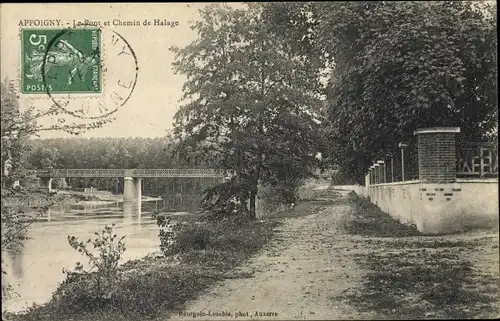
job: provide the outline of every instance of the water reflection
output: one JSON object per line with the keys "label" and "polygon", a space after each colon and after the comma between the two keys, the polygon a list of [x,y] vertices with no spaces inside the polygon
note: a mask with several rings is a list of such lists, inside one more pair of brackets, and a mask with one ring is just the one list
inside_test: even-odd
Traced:
{"label": "water reflection", "polygon": [[[22,247],[21,243],[19,243],[15,242],[15,244],[12,249],[11,248],[8,252],[8,256],[11,263],[11,273],[17,278],[22,278],[23,276],[23,262]],[[21,232],[21,237],[25,236],[26,232]]]}
{"label": "water reflection", "polygon": [[158,201],[146,202],[126,204],[115,202],[61,206],[55,206],[39,217],[37,221],[30,226],[27,235],[31,238],[24,241],[23,246],[19,246],[3,255],[7,275],[3,276],[2,284],[11,284],[19,295],[5,301],[2,305],[2,310],[15,311],[25,309],[33,303],[41,304],[47,301],[55,290],[60,282],[64,279],[63,268],[72,269],[78,260],[88,267],[86,260],[69,246],[67,239],[68,235],[75,236],[82,240],[92,237],[94,232],[102,230],[105,225],[115,224],[115,232],[120,236],[125,235],[126,252],[124,254],[124,261],[139,258],[159,249],[158,228],[155,221],[151,219],[151,213],[158,208]]}

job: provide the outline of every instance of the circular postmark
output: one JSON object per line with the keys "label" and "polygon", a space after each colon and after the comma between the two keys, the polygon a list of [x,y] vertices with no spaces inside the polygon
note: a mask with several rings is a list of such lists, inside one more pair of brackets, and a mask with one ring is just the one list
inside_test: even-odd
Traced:
{"label": "circular postmark", "polygon": [[136,54],[126,39],[116,31],[95,27],[84,26],[83,28],[70,28],[59,30],[46,31],[42,34],[30,34],[29,43],[37,45],[43,41],[46,45],[39,45],[36,49],[43,49],[43,55],[28,66],[24,75],[28,81],[23,87],[29,90],[29,82],[39,82],[30,88],[43,91],[52,101],[53,114],[66,114],[76,118],[93,120],[104,119],[112,115],[129,100],[135,88],[137,82],[139,69]]}

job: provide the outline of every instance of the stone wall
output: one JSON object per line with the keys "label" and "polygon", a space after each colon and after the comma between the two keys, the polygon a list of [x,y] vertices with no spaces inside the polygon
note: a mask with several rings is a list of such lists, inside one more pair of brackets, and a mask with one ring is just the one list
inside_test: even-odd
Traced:
{"label": "stone wall", "polygon": [[460,180],[449,184],[426,183],[416,181],[381,184],[370,187],[368,196],[373,204],[377,205],[380,209],[405,224],[415,224],[418,230],[424,233],[435,234],[461,231],[471,228],[498,228],[499,222],[498,179],[482,179],[480,180]]}
{"label": "stone wall", "polygon": [[418,152],[419,176],[417,180],[389,183],[385,183],[380,179],[381,171],[380,161],[372,165],[366,175],[364,188],[353,188],[358,194],[369,198],[372,203],[402,223],[409,224],[415,224],[418,230],[424,233],[435,234],[455,232],[475,228],[499,228],[498,178],[457,179],[456,135],[461,130],[456,127],[434,127],[415,130],[414,134],[418,136]]}

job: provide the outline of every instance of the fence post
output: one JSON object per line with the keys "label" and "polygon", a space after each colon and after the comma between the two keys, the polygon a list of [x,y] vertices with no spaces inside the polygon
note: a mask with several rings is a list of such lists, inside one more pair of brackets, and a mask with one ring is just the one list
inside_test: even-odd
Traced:
{"label": "fence post", "polygon": [[404,150],[408,145],[402,142],[398,144],[398,146],[401,150],[401,165],[402,181],[405,181],[404,164]]}
{"label": "fence post", "polygon": [[382,160],[377,161],[377,162],[379,166],[380,179],[380,183],[385,183],[385,164],[383,160]]}
{"label": "fence post", "polygon": [[387,183],[387,172],[386,159],[388,158],[384,157],[383,172],[384,170],[384,183]]}
{"label": "fence post", "polygon": [[483,146],[480,146],[479,149],[480,167],[480,177],[484,177],[485,172],[484,169],[484,150]]}
{"label": "fence post", "polygon": [[391,183],[394,182],[394,159],[391,155]]}

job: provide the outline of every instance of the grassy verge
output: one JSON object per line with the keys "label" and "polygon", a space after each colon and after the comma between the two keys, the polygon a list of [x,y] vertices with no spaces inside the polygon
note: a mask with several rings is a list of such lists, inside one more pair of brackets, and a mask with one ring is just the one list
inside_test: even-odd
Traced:
{"label": "grassy verge", "polygon": [[363,243],[364,252],[356,254],[355,259],[360,266],[368,271],[364,284],[360,287],[349,291],[343,298],[361,310],[372,312],[380,319],[488,318],[500,316],[498,257],[498,234],[487,231],[465,234],[433,236],[423,236],[416,229],[398,223],[369,202],[354,195],[350,195],[350,201],[355,211],[352,220],[345,224],[349,233],[365,236],[357,242]]}
{"label": "grassy verge", "polygon": [[[196,298],[201,292],[220,280],[235,277],[231,270],[241,264],[265,245],[273,234],[273,230],[279,223],[271,220],[261,221],[253,221],[246,219],[233,218],[219,222],[200,222],[188,225],[179,235],[180,245],[175,260],[170,257],[158,257],[151,256],[144,259],[130,262],[123,265],[120,272],[121,278],[116,289],[107,300],[95,300],[88,295],[91,291],[89,284],[93,284],[88,280],[81,280],[66,289],[66,294],[55,297],[43,306],[35,306],[26,313],[8,316],[8,320],[83,320],[87,321],[110,320],[150,320],[162,317],[181,308],[186,301]],[[250,277],[242,274],[236,277]]]}

